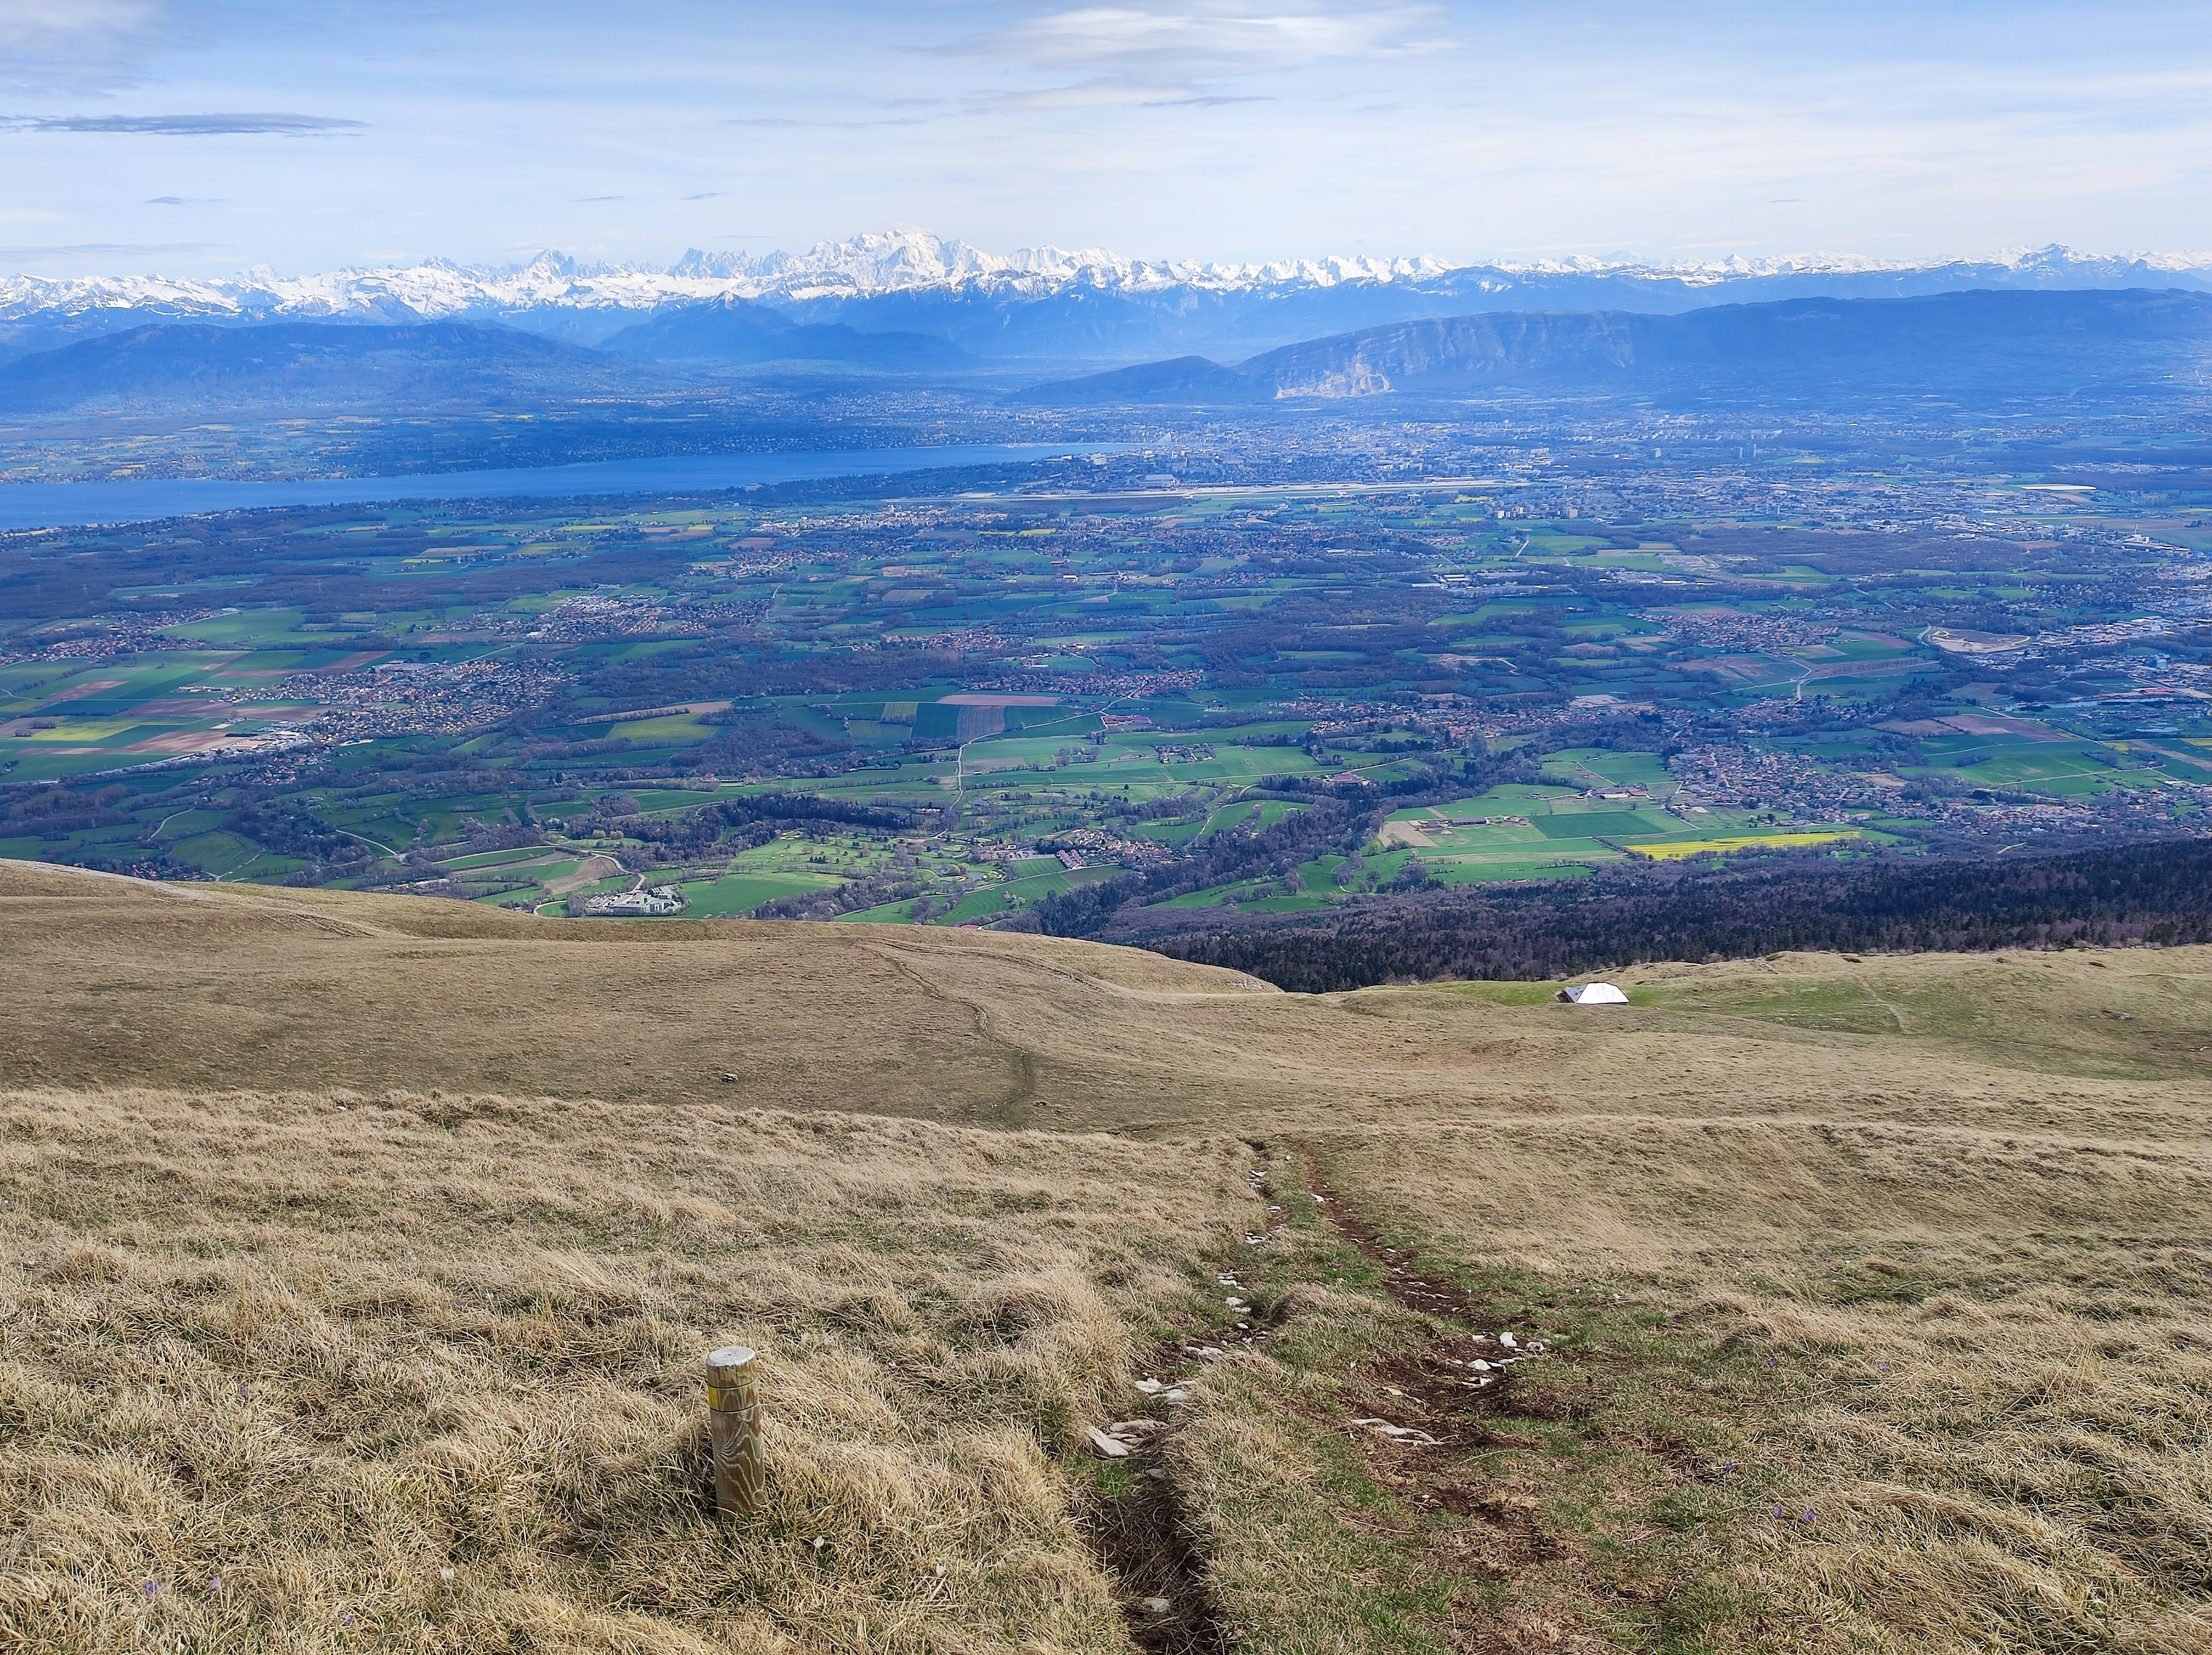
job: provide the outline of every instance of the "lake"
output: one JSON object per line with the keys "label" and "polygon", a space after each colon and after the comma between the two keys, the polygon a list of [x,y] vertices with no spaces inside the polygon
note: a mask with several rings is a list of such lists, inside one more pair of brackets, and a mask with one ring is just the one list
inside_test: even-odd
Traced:
{"label": "lake", "polygon": [[259,507],[372,504],[412,500],[555,498],[716,491],[844,476],[895,475],[912,471],[981,466],[1075,453],[1115,452],[1109,445],[978,445],[957,446],[649,458],[544,467],[378,477],[260,482],[204,479],[143,480],[0,486],[0,530],[126,523]]}

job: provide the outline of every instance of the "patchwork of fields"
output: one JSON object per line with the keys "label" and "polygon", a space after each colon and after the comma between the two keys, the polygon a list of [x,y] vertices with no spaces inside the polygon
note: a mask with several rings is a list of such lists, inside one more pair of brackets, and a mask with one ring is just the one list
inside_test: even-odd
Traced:
{"label": "patchwork of fields", "polygon": [[[2033,668],[2040,639],[2087,632],[2142,572],[2113,566],[2092,604],[2066,559],[2012,546],[2006,570],[1957,570],[1931,587],[1911,562],[1952,551],[1787,528],[1685,524],[1632,531],[1522,517],[1502,484],[1264,487],[1094,497],[1097,467],[1070,457],[1024,475],[1068,491],[885,498],[797,489],[783,499],[414,503],[21,536],[0,552],[21,613],[0,621],[0,852],[183,878],[410,890],[559,914],[638,885],[674,886],[696,915],[762,913],[956,925],[1004,922],[1113,879],[1098,905],[1289,912],[1381,892],[1481,882],[1580,880],[1601,867],[1783,851],[1997,852],[2196,828],[2212,798],[2212,731],[2198,700],[2145,687],[2163,656],[2130,630],[2113,656]],[[2056,629],[2021,634],[2001,658],[1945,647],[1966,609],[2034,600]]]}

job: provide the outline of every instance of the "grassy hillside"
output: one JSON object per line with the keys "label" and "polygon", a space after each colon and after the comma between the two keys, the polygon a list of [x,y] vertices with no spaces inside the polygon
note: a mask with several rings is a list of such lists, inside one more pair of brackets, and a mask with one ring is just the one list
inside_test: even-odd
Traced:
{"label": "grassy hillside", "polygon": [[[1776,960],[1636,973],[1626,1009],[1561,1006],[1539,985],[1484,984],[1301,997],[1145,954],[1043,938],[821,926],[570,924],[415,900],[139,883],[0,864],[0,1640],[52,1648],[1455,1651],[2212,1648],[2212,1361],[2207,1361],[2212,950]],[[763,1349],[773,1404],[771,1509],[755,1525],[717,1523],[707,1489],[698,1356],[732,1338]],[[1133,1453],[1108,1464],[1085,1452],[1085,1428],[1126,1420]]]}

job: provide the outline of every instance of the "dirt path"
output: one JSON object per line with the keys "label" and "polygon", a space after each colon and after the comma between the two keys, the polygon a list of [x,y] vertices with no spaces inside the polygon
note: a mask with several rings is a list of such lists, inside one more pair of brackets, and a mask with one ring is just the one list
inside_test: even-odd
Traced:
{"label": "dirt path", "polygon": [[1358,1418],[1376,1421],[1430,1438],[1426,1444],[1365,1428],[1384,1446],[1416,1449],[1428,1455],[1427,1463],[1391,1457],[1382,1479],[1401,1489],[1431,1481],[1422,1469],[1494,1442],[1493,1421],[1511,1410],[1514,1371],[1525,1362],[1547,1357],[1547,1346],[1524,1331],[1498,1327],[1497,1319],[1457,1285],[1421,1270],[1417,1251],[1388,1246],[1323,1178],[1310,1152],[1299,1151],[1302,1179],[1332,1227],[1381,1270],[1382,1288],[1395,1303],[1429,1321],[1431,1337],[1419,1350],[1363,1363],[1356,1369],[1351,1401]]}
{"label": "dirt path", "polygon": [[[1226,1655],[1231,1646],[1204,1576],[1202,1561],[1194,1551],[1170,1477],[1161,1464],[1162,1449],[1174,1428],[1171,1419],[1143,1436],[1120,1466],[1128,1480],[1123,1492],[1097,1494],[1086,1502],[1081,1519],[1090,1546],[1115,1580],[1132,1644],[1146,1655]],[[1188,1361],[1172,1346],[1164,1352],[1162,1367]]]}
{"label": "dirt path", "polygon": [[[1544,1530],[1540,1501],[1516,1478],[1489,1469],[1497,1451],[1538,1447],[1533,1423],[1574,1417],[1555,1387],[1524,1388],[1515,1379],[1527,1363],[1559,1361],[1532,1330],[1503,1325],[1496,1312],[1455,1284],[1423,1270],[1417,1250],[1389,1246],[1325,1179],[1310,1151],[1297,1151],[1303,1181],[1333,1228],[1377,1267],[1389,1298],[1427,1322],[1430,1337],[1413,1350],[1359,1361],[1340,1394],[1366,1475],[1394,1494],[1417,1523],[1398,1528],[1401,1536],[1428,1550],[1441,1567],[1503,1582],[1560,1557],[1559,1543]],[[1468,1655],[1520,1655],[1534,1646],[1500,1623],[1465,1625],[1454,1617],[1455,1647]],[[1543,1647],[1577,1652],[1608,1646],[1559,1618],[1551,1624],[1558,1642],[1536,1640]],[[1417,1520],[1442,1510],[1467,1521],[1442,1531]]]}
{"label": "dirt path", "polygon": [[[1206,1581],[1204,1561],[1194,1549],[1163,1451],[1177,1429],[1182,1385],[1194,1382],[1231,1347],[1251,1348],[1267,1337],[1265,1319],[1256,1310],[1238,1331],[1200,1333],[1162,1343],[1142,1366],[1146,1407],[1139,1419],[1110,1423],[1109,1432],[1127,1445],[1127,1458],[1115,1459],[1105,1484],[1085,1501],[1080,1519],[1091,1549],[1115,1582],[1132,1644],[1146,1655],[1229,1655],[1232,1645],[1219,1607]],[[1256,1164],[1248,1174],[1254,1195],[1265,1201],[1265,1172]],[[1224,1270],[1218,1277],[1223,1288],[1242,1293],[1237,1272]]]}
{"label": "dirt path", "polygon": [[[1515,1369],[1546,1355],[1542,1342],[1502,1327],[1465,1289],[1421,1268],[1417,1254],[1386,1245],[1323,1179],[1310,1152],[1297,1150],[1300,1183],[1333,1228],[1377,1267],[1388,1297],[1423,1319],[1431,1337],[1413,1350],[1360,1359],[1340,1394],[1352,1418],[1311,1419],[1352,1437],[1367,1474],[1395,1495],[1415,1518],[1443,1508],[1473,1521],[1456,1531],[1441,1563],[1504,1573],[1551,1555],[1536,1526],[1536,1502],[1510,1487],[1492,1485],[1467,1458],[1486,1448],[1532,1446],[1513,1432]],[[1158,1381],[1150,1418],[1109,1428],[1128,1442],[1127,1458],[1113,1461],[1106,1488],[1087,1502],[1083,1519],[1094,1551],[1117,1580],[1133,1644],[1148,1655],[1224,1655],[1231,1646],[1204,1578],[1204,1559],[1194,1554],[1163,1452],[1176,1429],[1174,1391],[1236,1347],[1263,1348],[1270,1320],[1255,1310],[1249,1327],[1164,1344],[1146,1366],[1147,1379]],[[1255,1193],[1267,1198],[1264,1165],[1253,1170]],[[1239,1291],[1236,1273],[1224,1272],[1224,1288]]]}

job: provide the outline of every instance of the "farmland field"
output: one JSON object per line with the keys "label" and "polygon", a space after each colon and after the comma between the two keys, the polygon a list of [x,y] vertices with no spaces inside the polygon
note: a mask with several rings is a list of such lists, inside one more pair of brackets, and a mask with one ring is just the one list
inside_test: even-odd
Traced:
{"label": "farmland field", "polygon": [[1789,850],[1836,843],[1858,836],[1854,831],[1822,834],[1781,834],[1725,835],[1709,838],[1629,843],[1626,848],[1657,859],[1668,860],[1704,854],[1723,854],[1749,849]]}
{"label": "farmland field", "polygon": [[[1138,464],[1069,455],[979,488],[906,494],[842,484],[714,498],[446,502],[214,517],[188,531],[41,530],[0,549],[28,609],[0,622],[0,852],[166,877],[411,892],[555,914],[620,877],[679,885],[699,912],[1127,934],[1188,915],[1300,912],[1425,889],[1663,877],[1650,860],[1985,857],[2199,832],[2212,797],[2203,701],[2173,687],[2196,670],[2178,631],[2069,644],[2183,591],[2195,530],[2165,521],[2155,569],[2087,516],[2045,551],[2045,500],[2022,495],[2003,570],[1923,578],[1948,543],[1717,519],[1613,525],[1516,515],[1518,485],[1373,482],[1326,491],[1261,481],[1141,506],[1097,489]],[[1929,639],[1993,603],[2022,611],[2017,652],[1961,657]],[[1083,871],[1019,867],[1069,852]]]}

